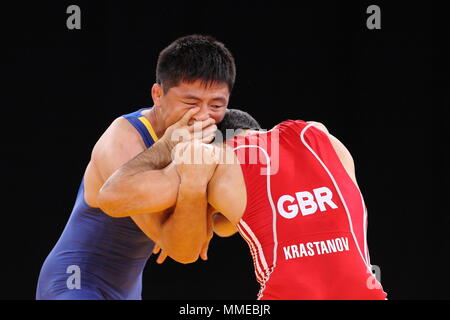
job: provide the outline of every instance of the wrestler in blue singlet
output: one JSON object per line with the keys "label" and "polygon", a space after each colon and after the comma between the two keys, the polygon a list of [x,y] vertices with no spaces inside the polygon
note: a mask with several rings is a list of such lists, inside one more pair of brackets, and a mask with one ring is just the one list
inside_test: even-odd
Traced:
{"label": "wrestler in blue singlet", "polygon": [[[91,207],[84,201],[84,178],[81,183],[73,210],[64,231],[55,246],[46,259],[42,267],[37,285],[36,299],[50,300],[80,300],[127,299],[140,300],[142,288],[142,273],[147,261],[151,254],[155,244],[140,230],[130,217],[122,218],[112,218],[98,208]],[[155,141],[154,134],[148,121],[141,113],[144,109],[123,116],[139,131],[148,149]]]}

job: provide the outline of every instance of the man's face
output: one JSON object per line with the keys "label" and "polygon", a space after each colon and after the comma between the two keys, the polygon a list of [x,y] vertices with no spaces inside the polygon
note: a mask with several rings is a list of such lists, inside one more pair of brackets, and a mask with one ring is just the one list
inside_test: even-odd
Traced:
{"label": "man's face", "polygon": [[[202,121],[208,118],[213,118],[217,124],[222,121],[228,104],[230,93],[226,83],[214,83],[206,85],[202,82],[199,80],[191,83],[183,82],[176,86],[171,88],[164,94],[162,87],[157,84],[153,86],[152,93],[155,107],[159,108],[166,128],[180,120],[187,110],[199,106],[200,110],[193,118],[194,120]],[[155,98],[155,92],[160,95]]]}

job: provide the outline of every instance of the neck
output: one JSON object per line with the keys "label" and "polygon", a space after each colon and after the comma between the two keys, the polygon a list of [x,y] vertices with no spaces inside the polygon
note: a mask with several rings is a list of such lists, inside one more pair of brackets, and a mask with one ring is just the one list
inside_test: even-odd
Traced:
{"label": "neck", "polygon": [[160,138],[164,135],[166,128],[163,121],[160,120],[161,118],[159,114],[159,110],[154,107],[145,114],[144,115],[150,123],[158,138]]}

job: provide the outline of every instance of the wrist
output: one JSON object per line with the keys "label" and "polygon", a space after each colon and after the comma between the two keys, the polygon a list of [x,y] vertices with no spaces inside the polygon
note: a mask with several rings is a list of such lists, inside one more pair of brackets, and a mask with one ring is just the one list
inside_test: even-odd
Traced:
{"label": "wrist", "polygon": [[159,148],[161,149],[160,152],[166,157],[171,159],[171,155],[174,145],[167,139],[163,137],[156,143],[159,143],[161,147]]}
{"label": "wrist", "polygon": [[189,192],[191,191],[196,193],[201,192],[206,192],[208,184],[209,181],[205,178],[198,177],[191,177],[188,175],[181,174],[180,177],[180,190],[182,189],[185,191]]}

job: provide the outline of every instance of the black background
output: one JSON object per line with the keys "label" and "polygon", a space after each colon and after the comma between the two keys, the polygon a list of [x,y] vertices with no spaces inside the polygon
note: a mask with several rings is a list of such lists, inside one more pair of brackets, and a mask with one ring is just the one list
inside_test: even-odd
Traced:
{"label": "black background", "polygon": [[[1,278],[0,299],[33,299],[40,267],[65,226],[93,146],[102,133],[116,117],[151,104],[150,88],[154,82],[157,56],[162,49],[178,37],[194,33],[210,34],[221,41],[234,53],[237,66],[237,81],[228,106],[249,111],[267,129],[288,118],[320,121],[348,147],[355,161],[357,177],[368,207],[369,221],[368,239],[372,264],[380,265],[382,284],[390,299],[450,299],[448,264],[450,222],[447,144],[449,112],[448,54],[449,30],[442,9],[429,2],[419,4],[368,2],[318,2],[314,5],[300,3],[292,4],[277,2],[265,4],[260,1],[220,2],[148,2],[53,1],[2,6],[1,28],[4,57],[1,62],[2,86],[3,187]],[[236,234],[229,239],[213,238],[208,261],[183,266],[170,260],[159,266],[152,255],[144,273],[143,299],[255,299],[258,289],[247,244]],[[71,3],[81,6],[82,29],[70,31],[66,27],[66,9]],[[372,3],[381,7],[382,30],[368,30],[366,9]]]}

